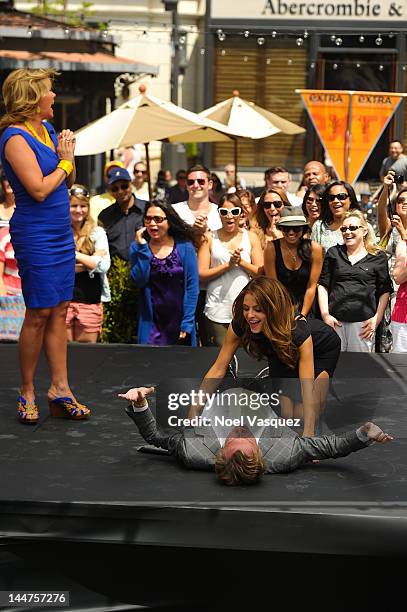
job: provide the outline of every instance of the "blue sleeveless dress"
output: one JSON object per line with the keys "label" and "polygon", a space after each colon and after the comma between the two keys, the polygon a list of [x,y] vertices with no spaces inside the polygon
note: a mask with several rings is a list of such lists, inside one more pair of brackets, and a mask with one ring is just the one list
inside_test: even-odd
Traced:
{"label": "blue sleeveless dress", "polygon": [[[57,306],[61,301],[72,301],[75,275],[75,248],[71,224],[69,198],[65,181],[42,202],[36,201],[26,190],[15,174],[4,155],[4,148],[10,137],[17,134],[23,136],[34,153],[44,176],[51,174],[55,169],[59,161],[57,153],[30,134],[18,128],[8,127],[0,136],[0,155],[4,170],[14,192],[16,203],[15,211],[10,222],[10,233],[22,282],[22,291],[27,308],[47,308]],[[49,123],[44,122],[55,147],[59,143],[54,129]]]}

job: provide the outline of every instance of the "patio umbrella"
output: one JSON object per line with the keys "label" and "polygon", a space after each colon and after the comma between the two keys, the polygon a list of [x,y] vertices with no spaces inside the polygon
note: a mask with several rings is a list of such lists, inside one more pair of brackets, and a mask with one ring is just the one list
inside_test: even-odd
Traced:
{"label": "patio umbrella", "polygon": [[[268,137],[281,132],[290,135],[295,135],[305,132],[305,129],[251,102],[245,100],[240,97],[239,91],[235,90],[232,97],[217,104],[201,112],[200,115],[206,118],[211,119],[226,126],[241,137],[248,137],[254,139],[259,139]],[[234,152],[235,176],[237,180],[238,142],[236,138],[234,140]]]}
{"label": "patio umbrella", "polygon": [[222,124],[145,93],[147,88],[142,84],[139,88],[139,95],[128,101],[112,112],[80,129],[75,133],[76,139],[76,146],[75,155],[81,156],[97,154],[120,147],[131,146],[135,144],[144,144],[146,149],[146,156],[149,190],[151,199],[151,185],[149,165],[148,142],[156,140],[165,140],[169,142],[198,142],[229,141],[234,135],[233,130]]}

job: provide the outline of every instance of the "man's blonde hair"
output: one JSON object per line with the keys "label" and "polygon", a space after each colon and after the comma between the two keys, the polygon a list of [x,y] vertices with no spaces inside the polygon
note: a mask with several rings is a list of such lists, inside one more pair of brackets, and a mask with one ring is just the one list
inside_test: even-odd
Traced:
{"label": "man's blonde hair", "polygon": [[235,451],[229,459],[225,459],[223,449],[220,449],[216,455],[215,466],[216,475],[223,484],[231,486],[238,485],[247,485],[257,483],[262,475],[266,470],[266,465],[260,450],[253,454],[247,454],[239,450]]}
{"label": "man's blonde hair", "polygon": [[18,69],[10,73],[3,83],[2,91],[6,114],[0,119],[0,134],[11,125],[21,123],[35,116],[39,111],[39,101],[48,92],[46,80],[51,80],[51,83],[59,73],[52,69],[27,69]]}

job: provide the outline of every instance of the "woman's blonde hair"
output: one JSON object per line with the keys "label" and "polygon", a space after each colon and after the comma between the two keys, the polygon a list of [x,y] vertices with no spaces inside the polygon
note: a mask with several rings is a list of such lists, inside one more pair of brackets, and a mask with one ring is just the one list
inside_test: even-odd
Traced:
{"label": "woman's blonde hair", "polygon": [[36,115],[39,111],[39,101],[48,91],[46,84],[47,79],[52,81],[59,73],[52,69],[24,69],[16,69],[8,75],[3,84],[2,91],[6,112],[0,120],[0,134],[10,125],[22,123]]}
{"label": "woman's blonde hair", "polygon": [[75,249],[79,252],[88,255],[92,255],[95,251],[95,243],[91,240],[90,235],[93,230],[97,225],[90,213],[90,199],[88,190],[82,185],[78,184],[74,184],[69,191],[70,195],[70,202],[73,198],[86,203],[88,208],[86,216],[79,230],[78,235],[75,236]]}
{"label": "woman's blonde hair", "polygon": [[357,218],[362,226],[367,232],[363,239],[365,248],[369,254],[376,255],[383,250],[381,247],[375,244],[372,239],[368,224],[362,212],[358,210],[353,210],[347,212],[344,216],[343,220],[350,218]]}

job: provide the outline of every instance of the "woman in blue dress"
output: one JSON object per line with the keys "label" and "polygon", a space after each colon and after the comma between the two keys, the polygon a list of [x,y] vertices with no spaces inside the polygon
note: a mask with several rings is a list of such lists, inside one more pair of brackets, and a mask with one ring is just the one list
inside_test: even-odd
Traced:
{"label": "woman in blue dress", "polygon": [[18,400],[18,418],[24,424],[34,424],[39,418],[34,389],[34,376],[40,352],[44,348],[50,369],[51,381],[47,394],[51,415],[79,419],[89,417],[90,410],[76,401],[70,389],[67,376],[67,341],[65,321],[67,308],[72,297],[75,271],[75,250],[71,226],[68,189],[75,181],[74,155],[75,141],[71,130],[63,130],[58,137],[48,121],[52,119],[55,94],[52,90],[52,81],[57,73],[52,70],[19,69],[12,72],[4,82],[2,91],[6,112],[0,122],[0,155],[4,170],[15,194],[16,208],[10,224],[11,236],[22,281],[22,290],[27,309],[19,341],[19,352],[22,380],[20,396]]}

